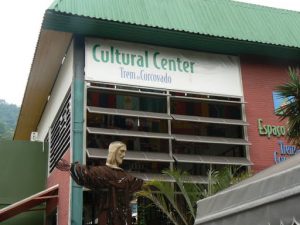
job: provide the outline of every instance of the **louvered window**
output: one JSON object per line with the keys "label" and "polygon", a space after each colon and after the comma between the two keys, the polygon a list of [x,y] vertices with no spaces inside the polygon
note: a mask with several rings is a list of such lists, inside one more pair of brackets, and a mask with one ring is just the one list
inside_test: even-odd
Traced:
{"label": "louvered window", "polygon": [[49,165],[49,171],[50,173],[54,169],[55,165],[67,150],[70,146],[70,141],[71,113],[71,97],[70,93],[69,93],[57,114],[49,131],[48,137],[49,141],[49,150],[50,154]]}
{"label": "louvered window", "polygon": [[193,176],[191,180],[199,182],[205,182],[204,176],[209,168],[217,169],[222,166],[227,165],[250,166],[251,162],[246,158],[246,149],[249,144],[244,135],[244,127],[248,125],[243,119],[243,103],[240,98],[221,96],[209,96],[201,94],[176,92],[178,91],[159,90],[98,83],[87,84],[86,127],[86,142],[87,164],[102,164],[106,157],[109,143],[116,140],[125,141],[128,151],[125,158],[123,168],[145,179],[150,179],[154,177],[159,177],[161,170],[175,166],[187,171]]}

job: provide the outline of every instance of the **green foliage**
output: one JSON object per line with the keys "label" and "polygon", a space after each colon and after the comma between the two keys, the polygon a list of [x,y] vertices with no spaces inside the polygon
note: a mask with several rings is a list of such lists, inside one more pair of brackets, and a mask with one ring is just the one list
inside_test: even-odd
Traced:
{"label": "green foliage", "polygon": [[17,120],[19,114],[20,108],[13,104],[9,104],[5,102],[5,100],[0,99],[0,141],[3,140],[12,140],[14,132],[16,126]]}
{"label": "green foliage", "polygon": [[202,190],[202,198],[208,197],[213,195],[220,191],[221,191],[245,179],[251,176],[251,173],[247,172],[248,171],[242,172],[240,171],[240,167],[224,167],[223,169],[219,170],[209,170],[208,173],[208,182],[207,187]]}
{"label": "green foliage", "polygon": [[[188,225],[194,220],[195,216],[195,202],[199,198],[198,194],[201,193],[198,185],[196,184],[183,182],[187,179],[187,174],[179,170],[175,170],[173,171],[169,170],[165,170],[162,174],[168,175],[174,179],[175,183],[157,181],[157,180],[150,181],[145,184],[142,191],[138,192],[137,194],[148,199],[166,215],[174,224],[179,225],[183,224]],[[181,193],[189,210],[187,215],[185,212],[185,208],[183,204],[179,201],[180,196],[177,192]]]}
{"label": "green foliage", "polygon": [[293,68],[289,68],[289,72],[288,70],[290,80],[286,83],[277,87],[276,86],[276,90],[283,99],[287,99],[286,104],[278,109],[276,113],[279,115],[281,120],[288,119],[287,126],[287,131],[288,129],[287,136],[288,140],[293,144],[299,147],[300,145],[300,85],[299,70]]}
{"label": "green foliage", "polygon": [[138,210],[140,210],[139,214],[139,218],[140,218],[138,222],[139,225],[147,225],[145,219],[145,207],[140,207],[142,208]]}
{"label": "green foliage", "polygon": [[207,185],[193,183],[189,178],[188,174],[180,170],[166,170],[162,173],[169,176],[175,181],[174,183],[158,181],[156,180],[147,182],[143,187],[142,191],[138,192],[137,195],[148,199],[167,216],[172,223],[176,225],[189,225],[193,224],[196,216],[196,203],[199,199],[207,197],[212,195],[250,176],[250,173],[240,173],[238,168],[226,167],[219,171],[214,171],[210,170],[208,173],[208,181]]}

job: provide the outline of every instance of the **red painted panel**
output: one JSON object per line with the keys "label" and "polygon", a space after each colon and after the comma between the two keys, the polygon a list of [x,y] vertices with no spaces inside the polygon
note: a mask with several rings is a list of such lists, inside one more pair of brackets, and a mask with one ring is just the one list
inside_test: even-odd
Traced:
{"label": "red painted panel", "polygon": [[52,198],[53,202],[57,202],[57,199],[58,185],[56,185],[45,190],[28,197],[10,205],[9,206],[2,209],[0,209],[0,222],[4,221],[17,215],[21,213],[31,209],[36,206],[40,205],[41,203],[46,202],[48,203]]}
{"label": "red painted panel", "polygon": [[[54,169],[48,178],[47,183],[47,187],[50,187],[56,184],[59,184],[59,194],[58,192],[59,197],[57,210],[58,214],[58,224],[62,224],[67,225],[69,220],[69,212],[70,204],[69,206],[70,198],[70,176],[68,172],[63,172],[56,169]],[[70,161],[70,149],[64,154],[63,159]],[[46,213],[50,213],[49,211]],[[51,208],[51,206],[48,207]]]}
{"label": "red painted panel", "polygon": [[265,136],[259,136],[257,119],[261,118],[265,124],[280,126],[284,125],[284,121],[279,121],[279,117],[275,115],[274,110],[272,93],[276,86],[286,82],[288,79],[288,67],[291,64],[257,58],[245,58],[241,58],[241,69],[244,93],[246,103],[246,117],[247,121],[250,125],[248,128],[248,134],[249,140],[252,144],[250,147],[250,156],[251,160],[254,164],[252,168],[255,173],[275,164],[273,153],[279,149],[278,141],[282,141],[286,142],[285,138],[271,136],[269,139]]}

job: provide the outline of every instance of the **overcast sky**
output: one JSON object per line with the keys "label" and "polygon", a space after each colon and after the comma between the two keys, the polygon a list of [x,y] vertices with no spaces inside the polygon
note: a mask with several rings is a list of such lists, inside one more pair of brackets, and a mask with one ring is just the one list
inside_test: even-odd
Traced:
{"label": "overcast sky", "polygon": [[[2,4],[0,15],[0,25],[1,29],[0,42],[0,60],[1,64],[0,85],[0,99],[4,99],[6,102],[20,106],[21,105],[29,73],[33,57],[45,10],[49,7],[53,0],[4,0]],[[287,9],[300,11],[300,0],[240,0],[240,1]]]}

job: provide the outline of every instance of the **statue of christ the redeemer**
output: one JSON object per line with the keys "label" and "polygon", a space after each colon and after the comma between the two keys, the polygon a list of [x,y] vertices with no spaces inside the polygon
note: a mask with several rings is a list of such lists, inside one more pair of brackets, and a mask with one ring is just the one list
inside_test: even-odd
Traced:
{"label": "statue of christ the redeemer", "polygon": [[98,202],[99,202],[98,225],[131,225],[131,214],[130,203],[133,193],[139,191],[143,184],[143,180],[137,178],[124,171],[120,166],[122,163],[127,149],[124,143],[118,141],[110,143],[106,163],[104,166],[88,166],[82,165],[77,162],[69,164],[66,160],[60,160],[55,167],[62,171],[69,171],[72,177],[77,184],[83,186],[96,192],[99,196]]}

